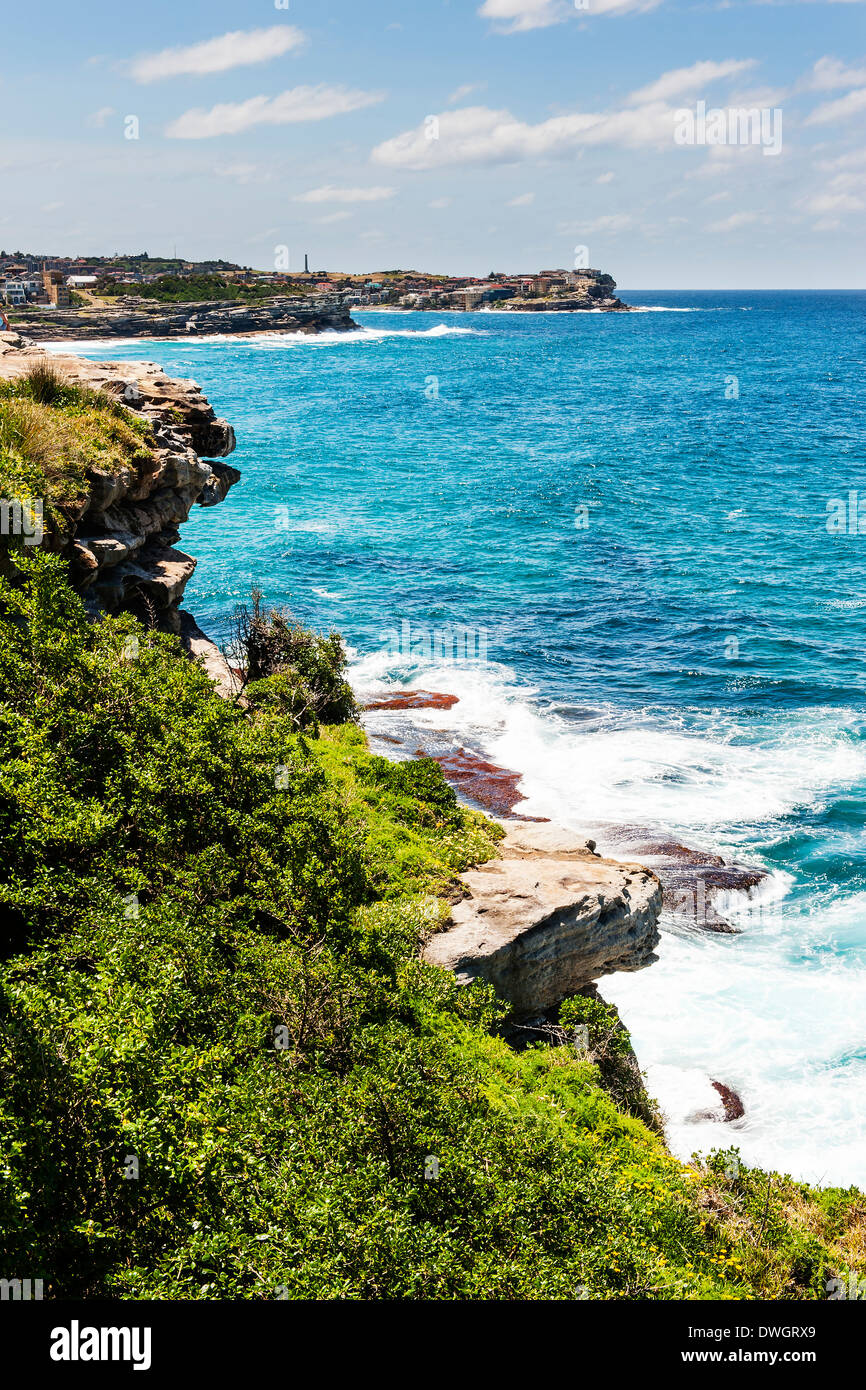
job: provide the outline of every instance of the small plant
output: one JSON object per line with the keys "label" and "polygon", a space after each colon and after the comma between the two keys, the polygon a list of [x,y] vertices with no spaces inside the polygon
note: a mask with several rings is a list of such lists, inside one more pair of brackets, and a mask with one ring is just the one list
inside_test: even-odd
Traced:
{"label": "small plant", "polygon": [[319,635],[293,621],[290,615],[279,610],[265,610],[259,590],[253,590],[250,604],[237,607],[234,622],[234,647],[245,668],[247,699],[252,707],[266,708],[290,715],[295,728],[317,729],[319,724],[340,724],[357,719],[358,707],[345,675],[348,661],[340,634]]}
{"label": "small plant", "polygon": [[576,995],[565,1000],[559,1008],[559,1022],[564,1027],[586,1026],[588,1031],[590,1052],[596,1057],[628,1056],[632,1052],[630,1036],[621,1022],[617,1010],[600,998],[586,995]]}
{"label": "small plant", "polygon": [[586,1027],[588,1037],[588,1059],[597,1066],[601,1084],[620,1108],[642,1119],[647,1126],[660,1134],[663,1130],[662,1122],[654,1101],[647,1095],[642,1074],[632,1048],[630,1035],[622,1023],[617,1010],[597,995],[593,985],[586,992],[565,1000],[559,1007],[559,1025],[567,1029]]}
{"label": "small plant", "polygon": [[34,363],[21,378],[21,384],[25,392],[31,399],[39,404],[53,406],[61,403],[67,394],[70,384],[64,374],[53,362],[46,358]]}

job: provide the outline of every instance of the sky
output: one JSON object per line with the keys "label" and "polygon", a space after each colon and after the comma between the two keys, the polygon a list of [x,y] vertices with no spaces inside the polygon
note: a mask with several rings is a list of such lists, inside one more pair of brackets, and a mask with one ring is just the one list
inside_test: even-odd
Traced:
{"label": "sky", "polygon": [[[349,271],[402,268],[471,275],[585,265],[612,273],[620,288],[866,288],[866,2],[851,0],[369,0],[151,0],[145,6],[117,5],[116,0],[41,0],[36,21],[29,6],[6,7],[0,68],[0,247],[50,254],[88,255],[130,252],[226,259],[263,269],[310,267]],[[765,112],[754,143],[739,143],[726,113],[740,108]],[[703,131],[695,116],[701,102],[709,114]]]}

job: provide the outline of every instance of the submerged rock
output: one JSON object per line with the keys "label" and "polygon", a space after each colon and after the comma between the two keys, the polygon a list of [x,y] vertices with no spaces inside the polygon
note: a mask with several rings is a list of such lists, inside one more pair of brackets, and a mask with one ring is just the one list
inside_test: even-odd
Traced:
{"label": "submerged rock", "polygon": [[402,690],[387,696],[380,697],[364,705],[364,711],[434,709],[451,709],[458,701],[458,697],[451,694],[418,690]]}
{"label": "submerged rock", "polygon": [[693,1117],[697,1120],[710,1120],[726,1122],[731,1122],[742,1118],[746,1112],[741,1098],[732,1088],[721,1082],[710,1079],[710,1083],[720,1096],[722,1104],[720,1109],[700,1111]]}
{"label": "submerged rock", "polygon": [[416,756],[423,757],[432,756],[440,765],[447,781],[468,799],[484,809],[504,817],[510,817],[514,806],[525,798],[517,788],[523,774],[499,766],[482,758],[478,755],[461,748],[449,752],[429,754],[422,749],[416,750]]}

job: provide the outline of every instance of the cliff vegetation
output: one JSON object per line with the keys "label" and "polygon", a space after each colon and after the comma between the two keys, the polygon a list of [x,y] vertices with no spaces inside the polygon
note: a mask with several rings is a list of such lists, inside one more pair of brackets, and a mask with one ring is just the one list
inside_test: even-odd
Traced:
{"label": "cliff vegetation", "polygon": [[[370,754],[357,724],[323,725],[313,738],[273,701],[251,707],[219,698],[201,668],[181,657],[176,637],[142,629],[129,614],[90,621],[54,555],[21,558],[22,582],[0,586],[0,928],[2,935],[0,1034],[0,1266],[44,1279],[51,1294],[184,1298],[820,1298],[824,1280],[862,1261],[866,1210],[857,1192],[813,1191],[781,1177],[748,1171],[723,1154],[703,1169],[674,1161],[658,1134],[611,1098],[593,1054],[544,1044],[516,1052],[503,1037],[503,1008],[486,986],[459,987],[449,973],[420,961],[418,944],[441,924],[461,870],[495,853],[498,828],[459,805],[432,759],[397,766]],[[611,1048],[605,1010],[574,1005],[566,1020],[584,1017],[600,1052]]]}
{"label": "cliff vegetation", "polygon": [[[242,629],[253,678],[241,695],[225,699],[172,633],[144,627],[128,612],[95,616],[72,586],[64,557],[21,545],[0,594],[0,1276],[43,1278],[47,1296],[195,1299],[813,1299],[866,1262],[866,1203],[860,1192],[814,1188],[746,1167],[728,1150],[704,1164],[683,1165],[668,1152],[615,1012],[584,994],[565,1001],[550,1040],[515,1047],[504,1005],[484,983],[463,986],[420,954],[464,892],[461,875],[497,854],[502,829],[459,803],[433,758],[394,764],[369,752],[345,678],[345,654],[338,636],[321,637],[253,606]],[[92,392],[19,378],[0,395],[4,486],[68,501],[97,451],[102,474],[148,449],[151,422]],[[572,1046],[571,1034],[585,1027],[588,1046]]]}

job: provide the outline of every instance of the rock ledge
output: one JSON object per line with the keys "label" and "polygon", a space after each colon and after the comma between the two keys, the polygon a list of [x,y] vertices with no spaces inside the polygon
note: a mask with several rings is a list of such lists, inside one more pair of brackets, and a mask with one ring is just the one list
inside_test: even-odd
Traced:
{"label": "rock ledge", "polygon": [[594,844],[554,825],[509,824],[501,848],[502,857],[462,875],[469,895],[452,908],[449,926],[429,939],[424,951],[425,960],[452,970],[462,983],[483,978],[511,1003],[516,1017],[550,1007],[599,978],[616,971],[635,971],[652,963],[659,938],[656,926],[662,902],[662,887],[656,875],[644,866],[603,859],[594,853]]}

